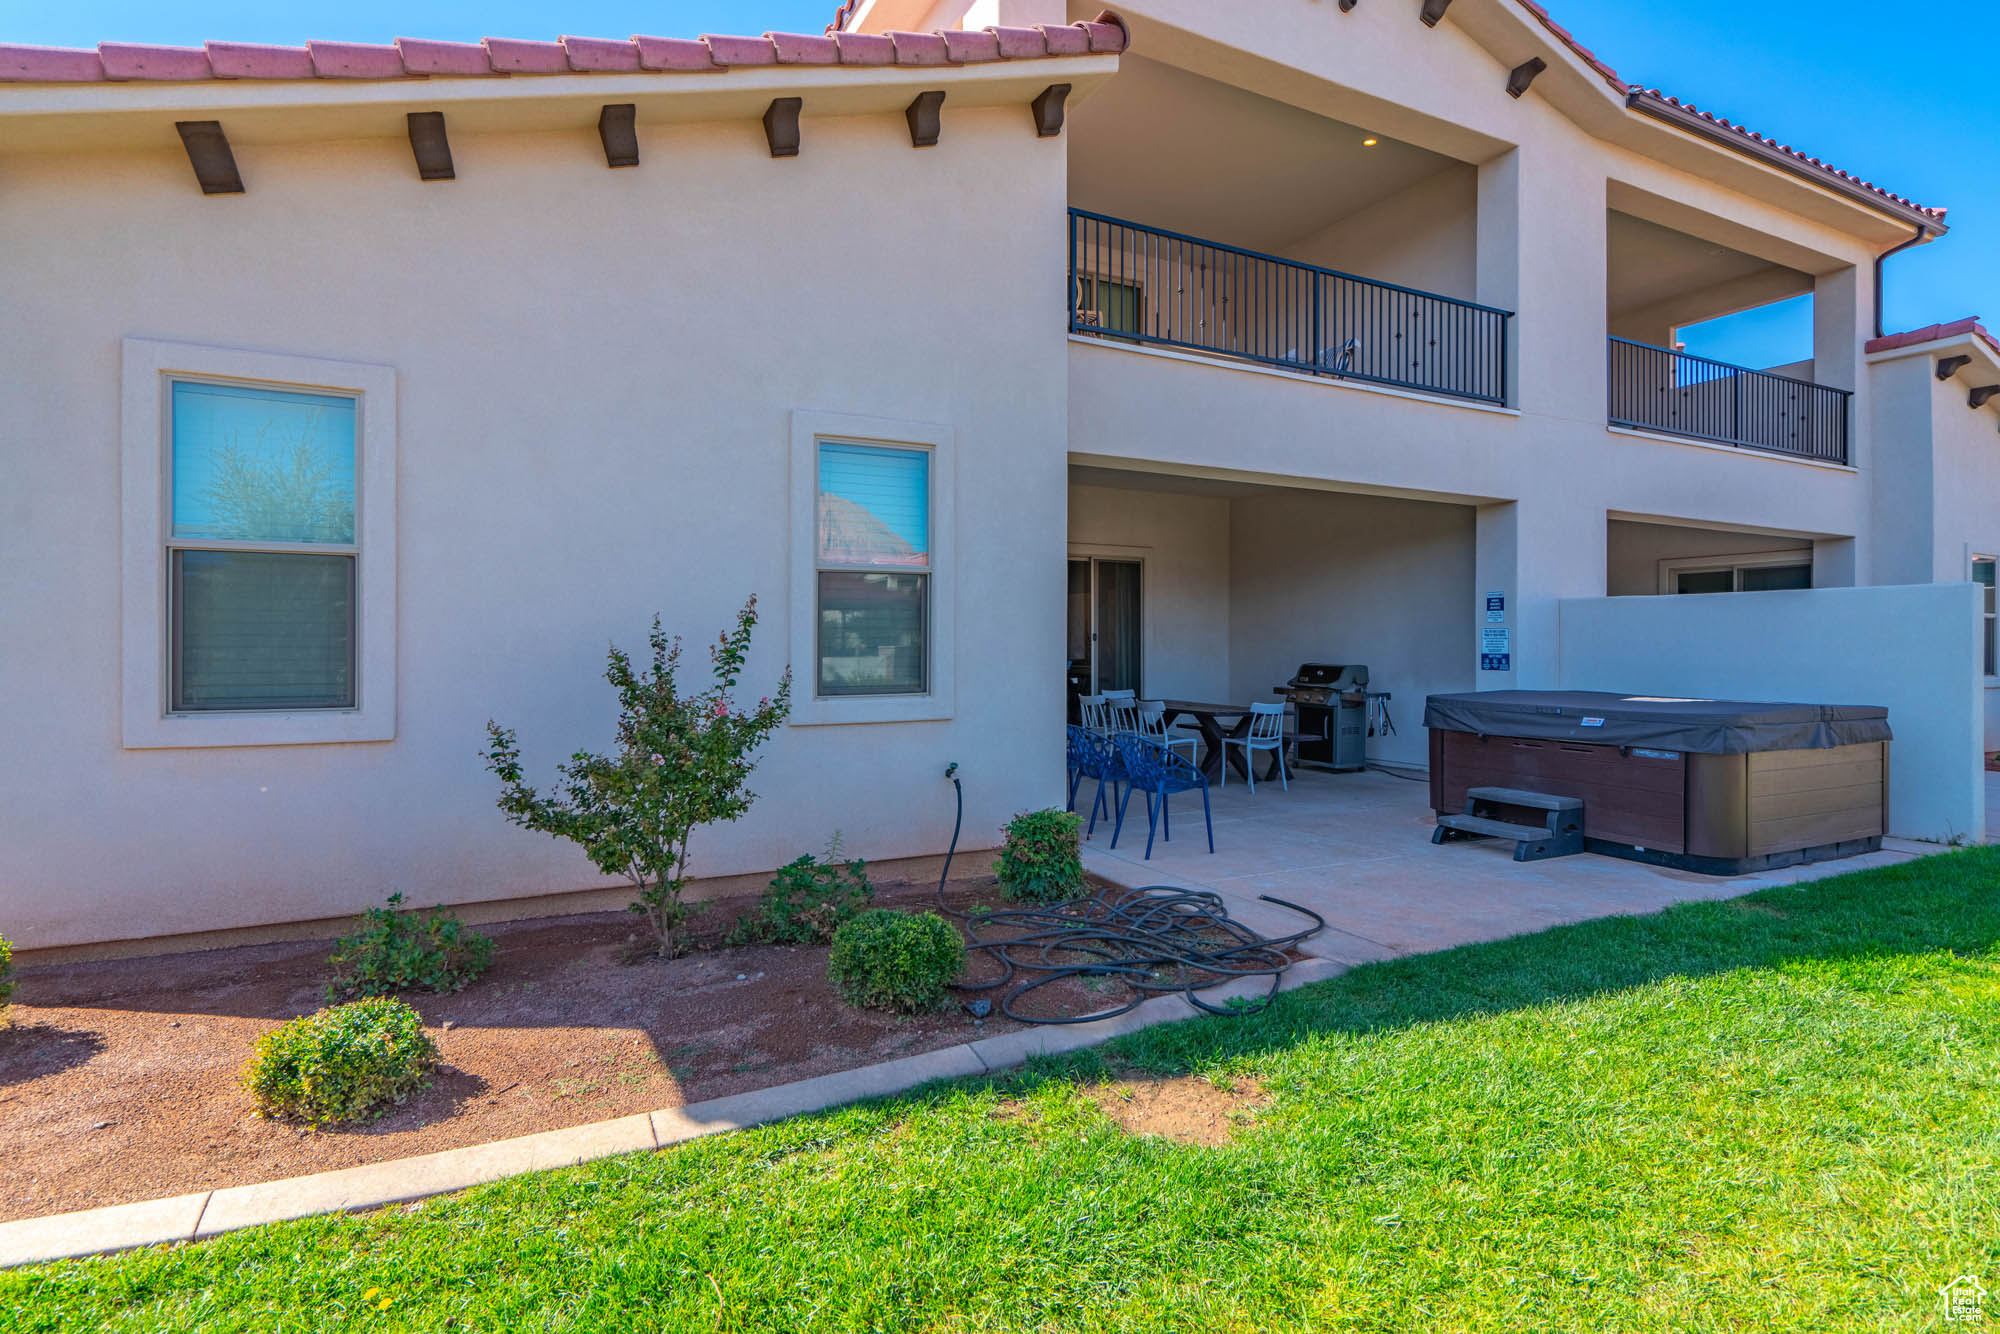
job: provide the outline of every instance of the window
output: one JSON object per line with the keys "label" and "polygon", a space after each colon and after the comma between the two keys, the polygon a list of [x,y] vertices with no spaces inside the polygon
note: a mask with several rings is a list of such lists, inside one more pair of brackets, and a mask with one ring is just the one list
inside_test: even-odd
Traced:
{"label": "window", "polygon": [[168,526],[169,712],[348,709],[355,705],[356,398],[176,378],[168,384]]}
{"label": "window", "polygon": [[127,747],[253,745],[390,739],[394,735],[395,663],[394,514],[394,372],[388,368],[131,339],[124,346],[124,740]]}
{"label": "window", "polygon": [[1809,548],[1786,551],[1749,553],[1733,556],[1668,559],[1659,561],[1660,592],[1664,594],[1697,594],[1729,592],[1809,589],[1812,585],[1812,562]]}
{"label": "window", "polygon": [[945,425],[795,410],[792,417],[791,659],[801,681],[790,722],[801,725],[929,720],[953,717],[953,430]]}
{"label": "window", "polygon": [[1982,614],[1983,669],[1986,676],[1993,678],[2000,663],[1996,658],[1996,628],[1996,558],[1991,556],[1975,556],[1972,561],[1972,580],[1982,586]]}
{"label": "window", "polygon": [[1144,299],[1139,286],[1090,275],[1079,275],[1077,322],[1084,326],[1137,336],[1142,332],[1144,323]]}
{"label": "window", "polygon": [[818,445],[816,569],[818,632],[815,691],[819,697],[923,694],[927,683],[927,615],[930,574],[930,451],[822,440]]}

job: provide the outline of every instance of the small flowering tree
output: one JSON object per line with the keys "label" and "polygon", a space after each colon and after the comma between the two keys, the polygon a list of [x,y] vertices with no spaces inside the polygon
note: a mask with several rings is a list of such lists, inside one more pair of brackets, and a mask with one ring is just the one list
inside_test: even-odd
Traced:
{"label": "small flowering tree", "polygon": [[732,697],[746,660],[756,617],[754,595],[711,649],[714,684],[698,694],[682,694],[679,687],[680,639],[665,635],[656,616],[650,635],[651,669],[636,672],[628,655],[612,646],[605,675],[620,697],[616,752],[604,756],[578,750],[559,770],[561,785],[546,797],[523,782],[515,733],[489,721],[487,763],[504,786],[498,803],[511,823],[578,842],[601,871],[629,878],[639,896],[631,906],[651,927],[660,956],[676,954],[675,932],[692,913],[682,901],[689,836],[701,825],[740,818],[755,797],[746,787],[756,750],[788,715],[791,677],[787,668],[774,695],[761,699],[754,710],[737,710]]}

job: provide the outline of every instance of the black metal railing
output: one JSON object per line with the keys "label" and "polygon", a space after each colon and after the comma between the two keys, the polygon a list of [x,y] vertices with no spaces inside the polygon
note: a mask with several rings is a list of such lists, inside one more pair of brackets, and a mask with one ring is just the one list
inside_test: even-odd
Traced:
{"label": "black metal railing", "polygon": [[1851,392],[1784,375],[1750,369],[1615,337],[1609,339],[1609,421],[1613,425],[1668,433],[1716,443],[1846,464]]}
{"label": "black metal railing", "polygon": [[1371,382],[1497,404],[1507,402],[1509,312],[1070,208],[1069,326],[1072,331],[1236,358],[1309,373]]}

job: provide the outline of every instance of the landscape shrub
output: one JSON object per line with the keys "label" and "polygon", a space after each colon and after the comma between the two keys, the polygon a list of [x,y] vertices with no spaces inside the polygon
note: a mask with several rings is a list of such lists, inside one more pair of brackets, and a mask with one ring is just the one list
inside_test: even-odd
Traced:
{"label": "landscape shrub", "polygon": [[714,684],[697,694],[681,695],[677,684],[682,641],[666,636],[656,616],[649,636],[651,669],[635,671],[629,656],[613,645],[604,677],[618,693],[617,751],[603,756],[580,750],[557,769],[562,783],[547,797],[524,783],[515,733],[489,721],[487,764],[504,785],[499,805],[513,824],[577,842],[602,872],[627,877],[638,895],[631,907],[653,931],[657,953],[668,958],[677,952],[676,932],[692,913],[683,900],[689,837],[701,825],[740,818],[755,797],[744,785],[755,764],[753,753],[788,715],[792,673],[786,669],[775,693],[748,710],[737,709],[732,695],[747,658],[756,617],[753,596],[737,614],[736,624],[710,648]]}
{"label": "landscape shrub", "polygon": [[964,944],[957,928],[934,912],[909,913],[875,908],[858,914],[834,932],[827,973],[843,999],[853,1005],[912,1013],[941,1008],[949,1003],[949,990],[964,965]]}
{"label": "landscape shrub", "polygon": [[866,863],[860,859],[841,861],[839,836],[834,835],[823,857],[803,855],[779,869],[754,910],[738,921],[729,938],[731,944],[825,944],[831,940],[835,931],[871,903],[875,891],[866,874]]}
{"label": "landscape shrub", "polygon": [[490,967],[494,941],[470,930],[440,907],[422,915],[399,910],[403,895],[390,894],[386,907],[366,910],[357,933],[338,940],[328,961],[335,974],[326,991],[328,1001],[420,989],[438,993],[459,991]]}
{"label": "landscape shrub", "polygon": [[263,1116],[305,1121],[317,1125],[358,1119],[402,1100],[424,1084],[440,1053],[423,1030],[421,1016],[405,1002],[389,997],[376,997],[327,1008],[279,1026],[259,1039],[241,1078]]}
{"label": "landscape shrub", "polygon": [[11,996],[15,988],[13,974],[12,951],[11,943],[5,937],[0,937],[0,1026],[8,1022]]}
{"label": "landscape shrub", "polygon": [[1004,844],[994,864],[1003,891],[1012,899],[1038,903],[1051,903],[1078,897],[1086,887],[1080,853],[1081,817],[1072,812],[1048,809],[1017,814],[1006,827]]}

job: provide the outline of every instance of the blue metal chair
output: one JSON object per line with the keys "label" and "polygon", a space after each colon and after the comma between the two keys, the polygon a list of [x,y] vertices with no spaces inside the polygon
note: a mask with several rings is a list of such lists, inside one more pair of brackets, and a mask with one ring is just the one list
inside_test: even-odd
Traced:
{"label": "blue metal chair", "polygon": [[[1165,841],[1172,841],[1168,799],[1172,793],[1199,790],[1202,795],[1209,851],[1213,855],[1214,846],[1207,780],[1197,765],[1166,747],[1137,734],[1125,733],[1113,738],[1123,764],[1126,783],[1125,793],[1119,804],[1118,828],[1122,828],[1125,804],[1134,789],[1146,792],[1149,826],[1146,860],[1150,858],[1156,829],[1163,833]],[[1118,832],[1115,828],[1112,844],[1114,848]]]}
{"label": "blue metal chair", "polygon": [[[1096,778],[1097,784],[1086,839],[1093,835],[1096,820],[1101,812],[1109,818],[1115,810],[1118,819],[1114,826],[1113,847],[1122,824],[1122,803],[1119,799],[1119,787],[1125,780],[1125,771],[1118,752],[1109,738],[1086,727],[1068,725],[1067,765],[1069,774],[1069,793],[1068,810],[1074,811],[1078,792],[1084,778]],[[1112,787],[1112,798],[1108,803],[1104,791],[1107,781]]]}

